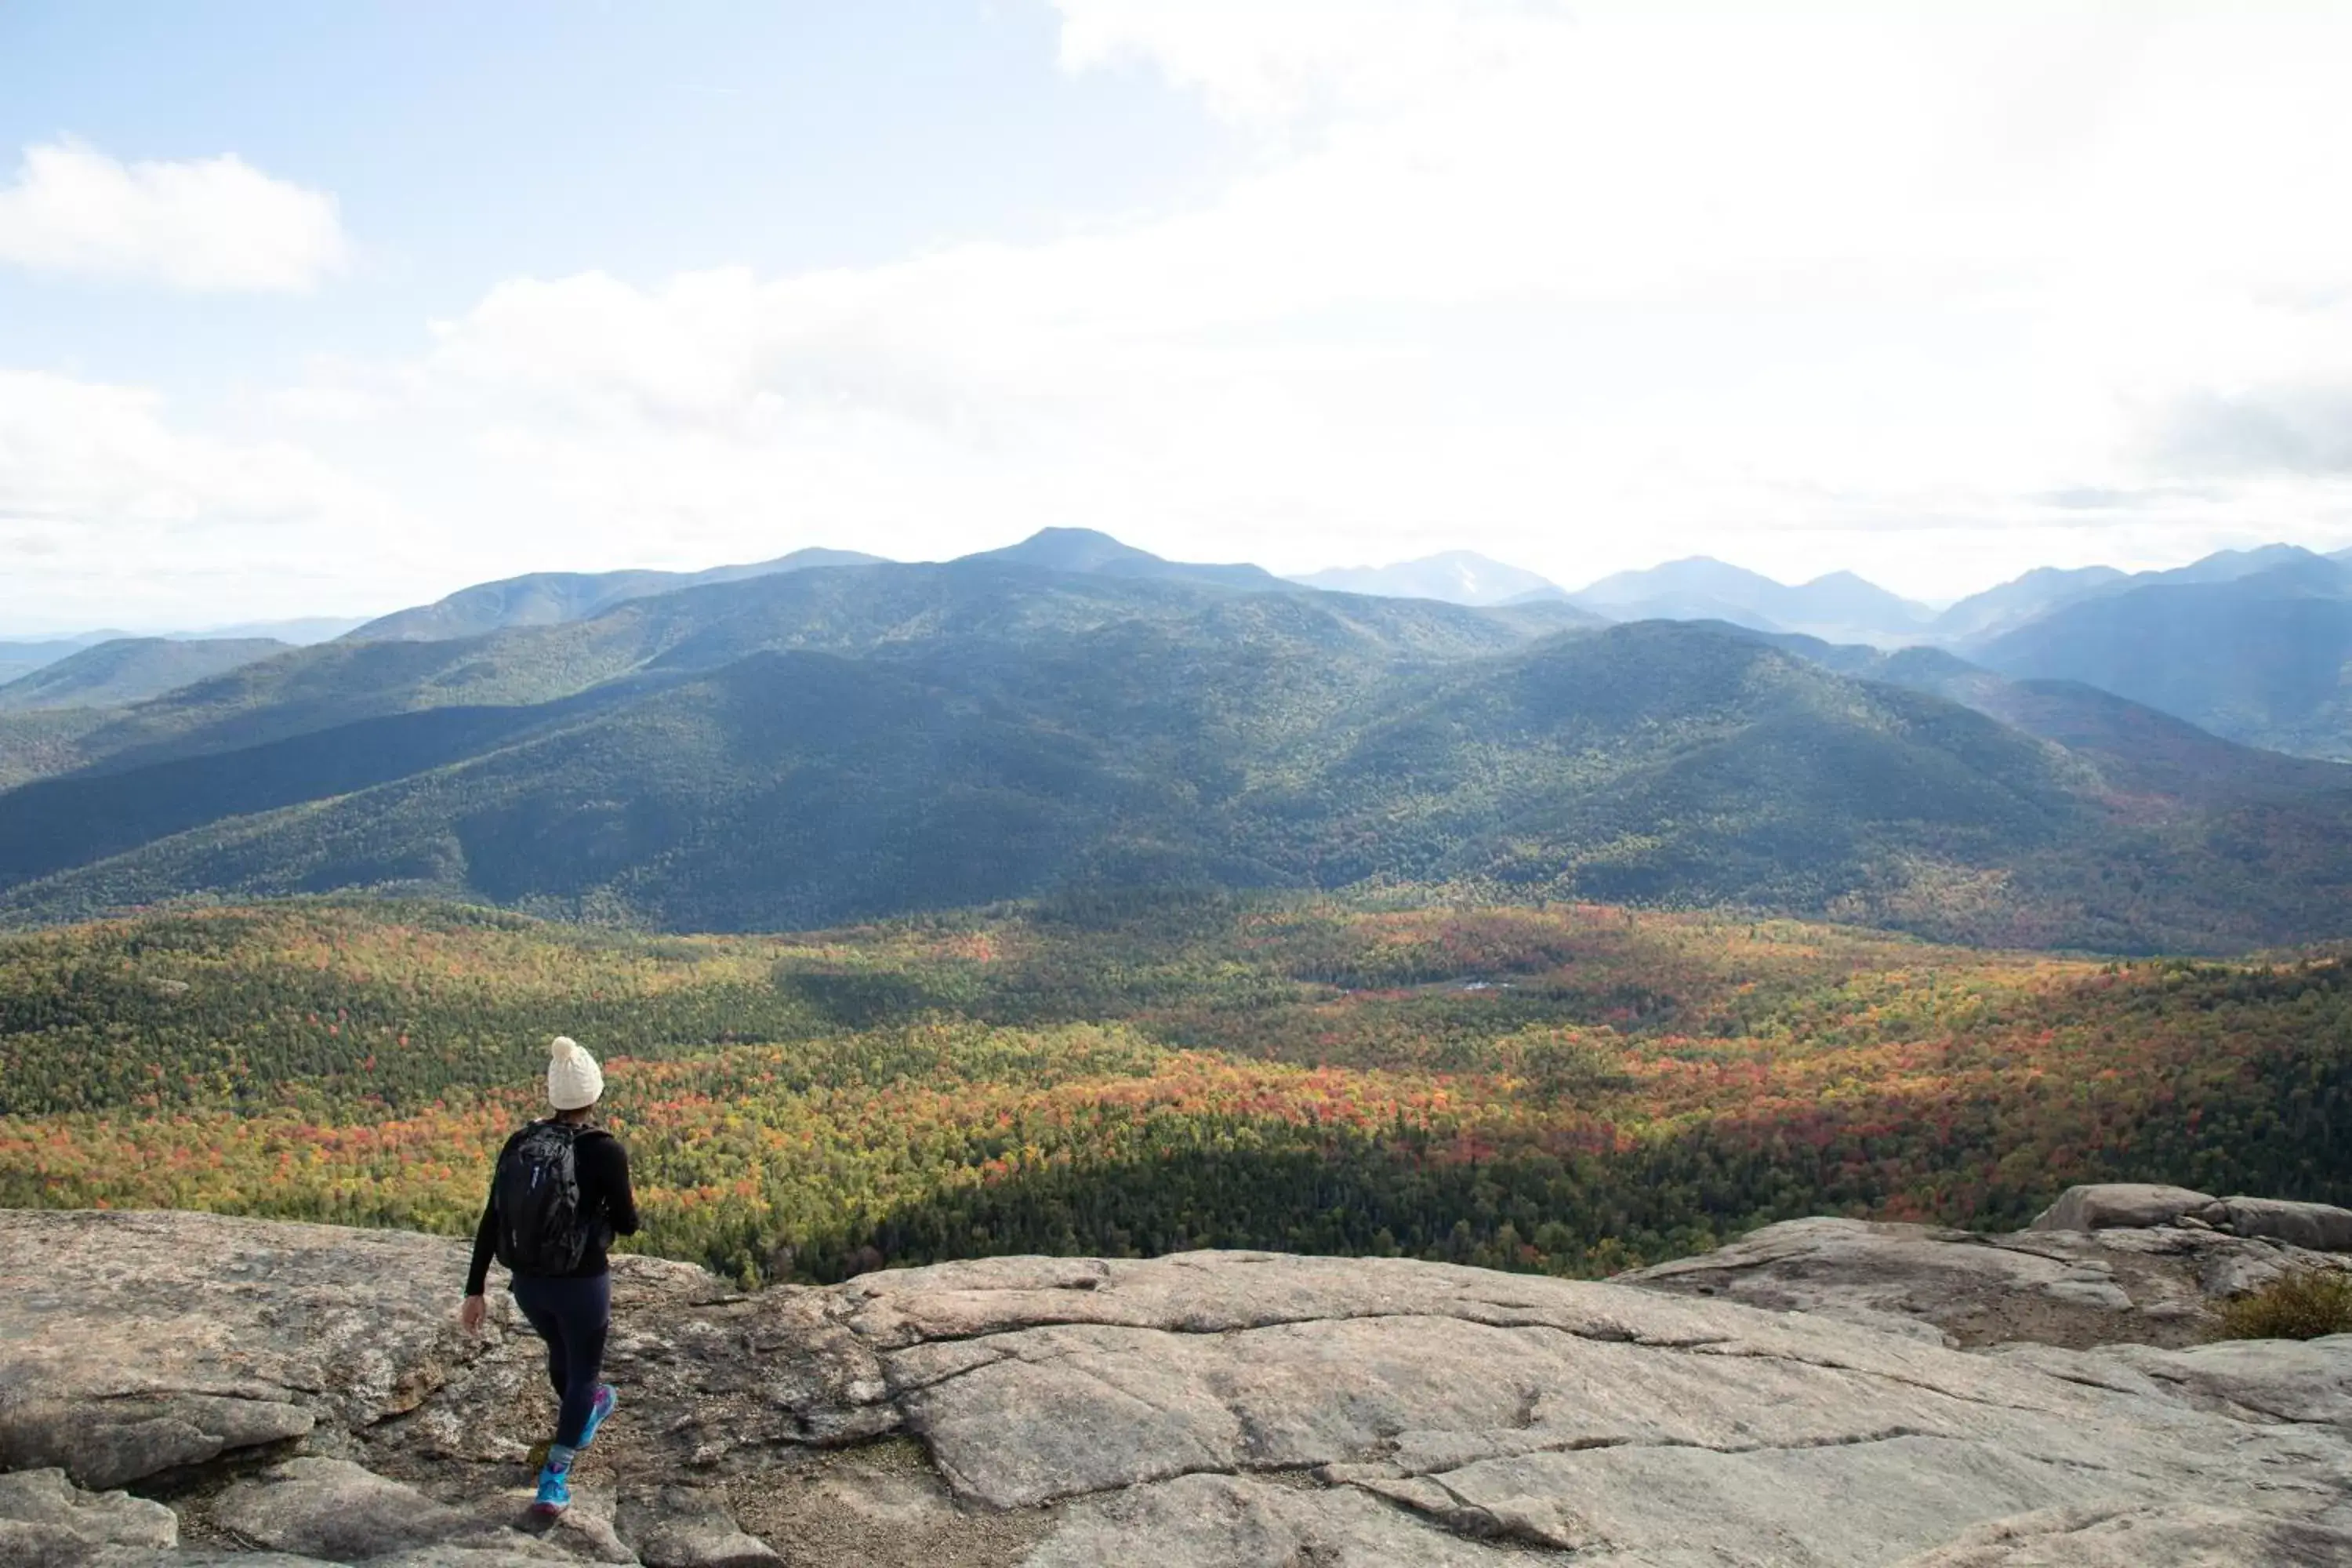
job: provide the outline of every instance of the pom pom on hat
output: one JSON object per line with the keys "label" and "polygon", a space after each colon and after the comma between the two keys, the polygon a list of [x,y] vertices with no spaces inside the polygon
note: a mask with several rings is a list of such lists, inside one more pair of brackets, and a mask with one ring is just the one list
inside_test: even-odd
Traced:
{"label": "pom pom on hat", "polygon": [[557,1110],[578,1110],[594,1105],[601,1097],[604,1086],[600,1067],[591,1055],[569,1037],[557,1037],[551,1042],[551,1059],[547,1074],[547,1089],[550,1101]]}

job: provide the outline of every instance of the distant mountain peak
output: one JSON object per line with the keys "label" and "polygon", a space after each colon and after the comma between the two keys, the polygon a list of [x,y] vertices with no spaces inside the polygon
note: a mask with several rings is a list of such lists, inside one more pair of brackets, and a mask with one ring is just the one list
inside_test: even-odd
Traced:
{"label": "distant mountain peak", "polygon": [[987,559],[1019,562],[1072,571],[1097,571],[1114,563],[1164,563],[1165,558],[1129,544],[1100,530],[1072,526],[1045,526],[1016,543],[992,551],[979,552],[962,559]]}
{"label": "distant mountain peak", "polygon": [[2347,587],[2342,562],[2295,544],[2275,543],[2247,548],[2218,551],[2181,567],[2125,574],[2110,574],[2105,584],[2111,591],[2123,592],[2148,586],[2221,585],[2260,578],[2273,584],[2294,583],[2334,594]]}
{"label": "distant mountain peak", "polygon": [[1717,593],[1728,590],[1742,593],[1755,590],[1787,592],[1787,586],[1769,577],[1710,556],[1696,555],[1675,559],[1650,568],[1620,572],[1602,578],[1570,595],[1579,601],[1600,608],[1612,602],[1631,602],[1651,598],[1661,593]]}
{"label": "distant mountain peak", "polygon": [[1850,572],[1838,570],[1794,587],[1756,572],[1704,555],[1681,558],[1649,569],[1614,574],[1570,596],[1572,603],[1620,619],[1718,620],[1760,631],[1805,631],[1839,638],[1867,640],[1909,637],[1928,621],[1929,612]]}
{"label": "distant mountain peak", "polygon": [[2245,575],[2247,569],[2261,570],[2283,564],[2300,563],[2321,558],[2318,553],[2302,546],[2279,542],[2258,546],[2216,552],[2180,570],[2184,572],[2231,573]]}
{"label": "distant mountain peak", "polygon": [[1389,565],[1335,567],[1295,577],[1291,580],[1319,590],[1392,597],[1425,598],[1475,606],[1481,606],[1567,597],[1552,582],[1536,574],[1467,550],[1453,550]]}
{"label": "distant mountain peak", "polygon": [[1947,637],[1973,637],[1994,635],[2047,613],[2060,605],[2126,580],[2123,572],[2105,565],[2070,569],[2044,566],[2034,568],[2013,579],[1963,598],[1947,607],[1935,622],[1937,632]]}
{"label": "distant mountain peak", "polygon": [[1124,577],[1196,581],[1250,590],[1281,589],[1287,584],[1264,569],[1249,563],[1200,563],[1175,562],[1129,544],[1102,531],[1081,527],[1058,526],[1043,528],[1014,544],[958,558],[958,563],[994,563],[1077,574]]}

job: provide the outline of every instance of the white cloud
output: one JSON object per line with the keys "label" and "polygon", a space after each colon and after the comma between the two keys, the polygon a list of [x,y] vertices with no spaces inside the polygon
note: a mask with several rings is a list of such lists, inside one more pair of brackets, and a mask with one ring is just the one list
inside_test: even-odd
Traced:
{"label": "white cloud", "polygon": [[2158,454],[2182,471],[2197,474],[2236,473],[2352,476],[2352,383],[2263,387],[2242,393],[2204,393],[2184,398],[2174,404],[2169,420],[2156,433]]}
{"label": "white cloud", "polygon": [[[2339,89],[2352,15],[2314,7],[1761,7],[1393,0],[1061,0],[1067,68],[1157,68],[1258,146],[1244,174],[1198,204],[1022,246],[976,240],[881,265],[772,277],[719,268],[646,284],[597,272],[504,280],[446,322],[417,361],[278,392],[264,406],[440,530],[402,536],[442,549],[435,587],[545,566],[699,565],[823,542],[917,557],[961,553],[1054,523],[1100,526],[1164,552],[1299,569],[1467,545],[1571,583],[1701,550],[1792,578],[1850,566],[1920,596],[1950,596],[2039,563],[2152,565],[2271,537],[2352,544],[2352,482],[2329,424],[2352,377],[2352,212],[2338,198],[2337,150],[2352,143],[2352,97]],[[316,475],[281,487],[320,518],[349,510]],[[25,540],[74,537],[43,521]]]}
{"label": "white cloud", "polygon": [[309,451],[283,441],[235,442],[175,427],[160,398],[151,391],[37,373],[0,371],[0,552],[16,557],[0,578],[0,635],[95,626],[180,626],[284,614],[309,603],[324,613],[376,603],[387,585],[433,580],[440,561],[422,559],[434,546],[394,504]]}
{"label": "white cloud", "polygon": [[[2250,475],[2183,489],[2160,433],[2184,398],[2237,383],[2340,384],[2352,357],[2352,216],[2336,199],[2333,150],[2352,142],[2352,105],[2334,69],[2352,32],[2338,14],[2099,7],[1796,11],[1391,0],[1061,1],[1069,69],[1146,60],[1266,142],[1257,166],[1203,205],[1020,247],[974,242],[886,266],[769,279],[726,268],[643,288],[600,274],[509,280],[448,323],[408,389],[501,487],[499,517],[546,519],[530,549],[677,563],[824,540],[919,554],[967,550],[1049,522],[1097,524],[1168,552],[1299,567],[1466,543],[1570,581],[1703,548],[1793,576],[1850,564],[1928,595],[2047,561],[2146,563],[2265,533],[2352,541],[2352,502],[2336,474]],[[2049,499],[2096,488],[2135,500],[2092,510]]]}
{"label": "white cloud", "polygon": [[90,147],[69,142],[28,147],[13,184],[0,187],[0,258],[38,273],[134,279],[199,291],[296,291],[308,289],[345,263],[349,250],[332,196],[269,176],[233,155],[187,161],[123,163]]}

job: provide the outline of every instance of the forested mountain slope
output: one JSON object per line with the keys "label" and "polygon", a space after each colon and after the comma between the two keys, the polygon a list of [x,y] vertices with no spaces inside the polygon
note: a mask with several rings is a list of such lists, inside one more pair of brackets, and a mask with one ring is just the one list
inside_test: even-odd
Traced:
{"label": "forested mountain slope", "polygon": [[442,707],[530,705],[572,696],[608,682],[708,671],[761,650],[803,648],[856,655],[967,641],[1003,645],[1118,624],[1147,625],[1229,614],[1202,634],[1251,637],[1257,624],[1297,628],[1281,634],[1391,657],[1440,658],[1497,650],[1584,617],[1562,605],[1483,609],[1295,591],[1253,595],[1211,582],[1018,566],[982,558],[944,564],[814,569],[634,599],[586,620],[436,641],[344,641],[302,649],[78,726],[69,749],[28,764],[35,728],[0,717],[0,777],[105,770],[252,746],[369,718]]}
{"label": "forested mountain slope", "polygon": [[822,567],[878,563],[882,558],[856,552],[810,548],[765,563],[718,567],[700,572],[622,571],[597,574],[541,573],[469,586],[434,603],[376,618],[347,634],[351,640],[438,640],[476,636],[508,627],[553,625],[585,618],[625,601],[698,586]]}
{"label": "forested mountain slope", "polygon": [[2297,546],[2275,544],[2251,549],[2220,551],[2178,568],[2126,573],[2111,567],[2036,568],[2007,582],[1957,601],[1937,616],[1930,629],[1937,638],[1966,650],[1981,648],[1997,637],[2021,628],[2071,604],[2151,586],[2219,584],[2285,569],[2315,571],[2330,577],[2325,559]]}
{"label": "forested mountain slope", "polygon": [[2075,680],[2011,679],[1939,649],[1917,647],[1889,651],[1792,635],[1747,632],[1748,636],[1840,672],[1942,697],[2063,747],[2095,766],[2106,785],[2145,816],[2174,816],[2195,807],[2294,798],[2352,786],[2352,769],[2342,763],[2286,754],[2227,741],[2177,717]]}
{"label": "forested mountain slope", "polygon": [[2299,561],[2223,581],[2168,581],[2100,595],[2066,605],[1974,648],[1972,658],[2007,675],[2079,680],[2171,713],[2232,740],[2305,755],[2352,758],[2352,567],[2298,552]]}
{"label": "forested mountain slope", "polygon": [[0,640],[0,682],[14,681],[71,654],[121,634],[86,634],[58,638],[15,639]]}
{"label": "forested mountain slope", "polygon": [[[1463,884],[1537,895],[1827,911],[1971,939],[2112,947],[2220,949],[2337,933],[2352,855],[2336,844],[2352,796],[2342,770],[2168,779],[2122,727],[2075,752],[1935,696],[1844,676],[1732,631],[1659,622],[1528,638],[1549,608],[1482,612],[1423,602],[1113,580],[975,564],[803,574],[644,600],[578,626],[499,634],[473,648],[481,664],[558,640],[631,668],[553,703],[453,706],[319,728],[282,707],[257,707],[246,721],[296,730],[268,742],[48,780],[0,797],[0,910],[24,922],[203,893],[250,895],[378,888],[463,896],[560,913],[726,931],[803,924],[1032,895],[1061,886]],[[364,657],[464,645],[352,645]]]}
{"label": "forested mountain slope", "polygon": [[143,700],[289,650],[289,644],[268,638],[172,639],[159,637],[112,639],[76,651],[0,687],[0,712],[79,708],[115,708]]}
{"label": "forested mountain slope", "polygon": [[1123,578],[1197,582],[1252,591],[1272,591],[1286,586],[1283,580],[1252,563],[1198,563],[1175,562],[1127,544],[1098,530],[1050,526],[1013,545],[958,558],[962,563],[985,563]]}

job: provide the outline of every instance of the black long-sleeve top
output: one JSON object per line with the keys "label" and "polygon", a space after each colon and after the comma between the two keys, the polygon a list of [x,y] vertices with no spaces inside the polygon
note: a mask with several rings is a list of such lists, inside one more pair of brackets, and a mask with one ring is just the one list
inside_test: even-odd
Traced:
{"label": "black long-sleeve top", "polygon": [[[592,1278],[610,1271],[604,1226],[615,1236],[634,1235],[639,1227],[625,1151],[618,1140],[602,1129],[587,1128],[579,1136],[574,1145],[574,1159],[580,1188],[580,1218],[593,1228],[593,1239],[578,1266],[562,1277]],[[482,1294],[495,1253],[498,1222],[495,1165],[490,1194],[478,1227],[466,1289],[468,1296]],[[500,1163],[531,1128],[527,1126],[511,1135],[500,1151]]]}

